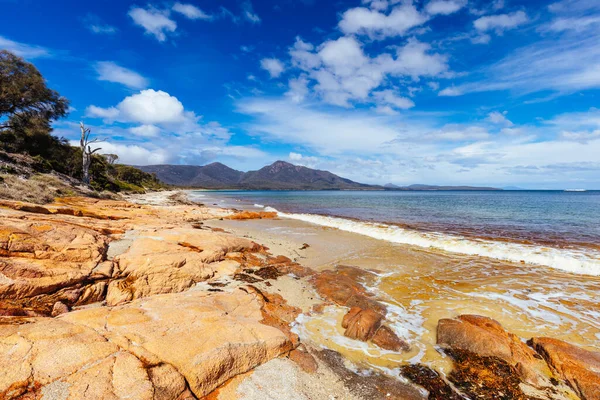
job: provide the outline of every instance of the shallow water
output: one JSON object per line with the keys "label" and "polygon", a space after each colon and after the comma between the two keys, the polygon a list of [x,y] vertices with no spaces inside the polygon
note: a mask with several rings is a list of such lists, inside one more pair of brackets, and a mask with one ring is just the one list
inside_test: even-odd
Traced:
{"label": "shallow water", "polygon": [[[285,218],[278,221],[250,221],[245,223],[259,234],[268,232],[299,243],[306,241],[316,250],[326,252],[335,241],[335,251],[340,257],[328,261],[322,268],[329,268],[337,264],[353,265],[377,271],[378,279],[365,284],[387,305],[388,313],[387,318],[395,332],[411,344],[412,350],[404,355],[381,350],[372,345],[344,338],[341,320],[347,310],[343,307],[329,306],[323,315],[301,316],[295,329],[302,338],[341,352],[358,365],[375,367],[395,376],[399,364],[406,362],[423,362],[443,371],[449,368],[448,362],[435,348],[437,322],[442,318],[451,318],[461,314],[478,314],[496,319],[509,331],[525,339],[537,336],[553,337],[600,352],[600,276],[594,273],[588,274],[566,272],[561,259],[554,258],[555,264],[550,266],[508,261],[495,254],[490,257],[448,250],[440,246],[430,246],[389,240],[389,236],[378,233],[391,227],[372,224],[367,226],[373,233],[362,230],[357,233],[353,224],[366,224],[360,221],[343,220],[351,229],[343,225],[332,228],[331,220],[318,220],[324,217],[310,214],[310,218],[298,217],[304,214],[281,213]],[[491,246],[509,245],[507,253],[519,251],[535,245],[506,241],[492,241]],[[540,249],[546,248],[545,253],[574,254],[573,249],[536,245]],[[443,233],[442,239],[452,241],[448,236],[487,245],[484,240]],[[212,194],[205,194],[220,203],[236,202],[227,196],[220,199]],[[579,248],[580,255],[590,258],[594,250],[590,248]],[[414,235],[427,235],[432,232],[421,232]],[[253,203],[245,206],[254,207]]]}

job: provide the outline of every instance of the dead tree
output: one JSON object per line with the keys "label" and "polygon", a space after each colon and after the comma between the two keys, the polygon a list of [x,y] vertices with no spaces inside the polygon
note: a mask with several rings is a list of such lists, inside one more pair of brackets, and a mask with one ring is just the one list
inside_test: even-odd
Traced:
{"label": "dead tree", "polygon": [[82,163],[83,171],[82,180],[84,184],[89,185],[90,183],[89,169],[91,164],[92,159],[92,155],[102,148],[97,148],[92,150],[90,145],[94,143],[101,142],[96,138],[90,141],[89,138],[91,132],[90,128],[85,128],[83,122],[80,122],[81,135],[80,146],[82,150],[83,164]]}

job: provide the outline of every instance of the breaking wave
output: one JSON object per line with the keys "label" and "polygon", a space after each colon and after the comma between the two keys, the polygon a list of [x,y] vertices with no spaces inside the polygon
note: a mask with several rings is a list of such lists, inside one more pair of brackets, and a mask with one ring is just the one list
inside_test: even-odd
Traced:
{"label": "breaking wave", "polygon": [[280,217],[302,221],[354,233],[389,242],[442,250],[448,252],[470,255],[475,255],[513,262],[522,262],[549,267],[573,273],[599,276],[600,272],[600,253],[593,250],[561,249],[550,247],[491,240],[470,238],[450,234],[412,230],[392,225],[351,220],[342,218],[310,214],[280,212],[272,207],[265,207],[265,211],[276,211]]}

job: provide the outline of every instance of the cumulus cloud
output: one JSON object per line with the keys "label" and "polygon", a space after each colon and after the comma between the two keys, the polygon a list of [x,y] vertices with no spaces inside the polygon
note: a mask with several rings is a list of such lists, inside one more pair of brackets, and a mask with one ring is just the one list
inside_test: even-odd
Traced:
{"label": "cumulus cloud", "polygon": [[462,8],[467,4],[467,0],[433,0],[428,2],[425,8],[426,12],[431,15],[441,14],[442,15],[448,15],[452,14],[456,12]]}
{"label": "cumulus cloud", "polygon": [[285,71],[285,67],[281,61],[275,58],[265,58],[260,61],[260,65],[262,69],[266,70],[269,74],[271,78],[278,78]]}
{"label": "cumulus cloud", "polygon": [[366,35],[373,39],[405,35],[410,29],[421,25],[427,21],[428,17],[417,10],[415,6],[410,3],[402,3],[392,9],[389,15],[376,9],[372,9],[361,7],[353,8],[346,11],[342,14],[342,18],[338,25],[340,30],[346,34],[353,34]]}
{"label": "cumulus cloud", "polygon": [[369,102],[371,93],[382,85],[388,77],[409,77],[413,80],[417,80],[423,77],[437,77],[448,73],[447,56],[432,52],[431,46],[411,37],[404,46],[396,47],[392,53],[386,52],[374,57],[369,57],[363,49],[363,45],[355,37],[345,36],[334,40],[328,40],[317,47],[298,38],[290,50],[291,62],[292,66],[303,70],[307,79],[315,82],[314,89],[321,98],[328,103],[349,108],[352,102]]}
{"label": "cumulus cloud", "polygon": [[177,28],[176,22],[170,18],[169,11],[167,10],[161,10],[151,7],[147,9],[136,7],[130,9],[128,15],[131,17],[135,24],[144,28],[146,34],[154,36],[159,42],[163,42],[167,39],[167,35],[174,32]]}
{"label": "cumulus cloud", "polygon": [[173,5],[172,10],[184,16],[189,19],[196,20],[211,20],[213,17],[192,4],[185,4],[177,2]]}
{"label": "cumulus cloud", "polygon": [[95,65],[96,72],[98,73],[98,80],[119,83],[133,89],[139,89],[147,87],[149,83],[147,79],[138,73],[129,69],[123,67],[113,62],[107,61],[97,62]]}
{"label": "cumulus cloud", "polygon": [[186,113],[182,103],[175,97],[163,91],[156,91],[152,89],[147,89],[126,98],[120,103],[116,107],[102,108],[95,106],[89,106],[86,110],[87,116],[126,122],[135,122],[148,125],[159,124],[174,124],[196,119],[194,113]]}
{"label": "cumulus cloud", "polygon": [[474,21],[474,27],[479,31],[488,31],[493,30],[501,34],[503,31],[513,29],[527,22],[528,18],[525,12],[521,11],[517,11],[509,14],[501,14],[481,17]]}
{"label": "cumulus cloud", "polygon": [[0,48],[5,49],[21,57],[29,59],[39,58],[52,56],[50,50],[40,46],[32,45],[14,41],[0,35]]}

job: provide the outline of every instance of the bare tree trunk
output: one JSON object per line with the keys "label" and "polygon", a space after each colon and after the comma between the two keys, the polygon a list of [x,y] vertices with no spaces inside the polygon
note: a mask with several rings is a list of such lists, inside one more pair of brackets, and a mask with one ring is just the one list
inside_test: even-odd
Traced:
{"label": "bare tree trunk", "polygon": [[91,150],[89,144],[97,142],[97,138],[89,142],[89,136],[91,132],[90,128],[85,128],[83,122],[80,123],[81,135],[80,146],[82,150],[82,158],[83,156],[82,165],[82,180],[84,184],[89,185],[90,183],[89,169],[91,164],[93,154],[102,149],[98,148]]}

